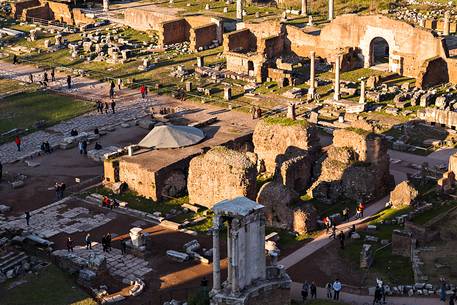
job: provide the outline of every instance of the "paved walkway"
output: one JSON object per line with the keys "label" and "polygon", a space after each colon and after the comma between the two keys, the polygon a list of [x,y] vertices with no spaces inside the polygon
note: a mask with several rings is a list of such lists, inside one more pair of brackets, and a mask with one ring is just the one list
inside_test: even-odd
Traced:
{"label": "paved walkway", "polygon": [[[387,305],[444,305],[444,303],[440,302],[438,298],[425,297],[421,298],[415,297],[389,297],[386,299]],[[352,294],[344,292],[344,286],[343,291],[340,296],[340,301],[350,304],[357,305],[371,305],[373,300],[372,296]],[[294,300],[301,300],[301,289],[302,283],[292,283],[291,296]],[[326,289],[318,287],[317,295],[319,299],[326,299]]]}

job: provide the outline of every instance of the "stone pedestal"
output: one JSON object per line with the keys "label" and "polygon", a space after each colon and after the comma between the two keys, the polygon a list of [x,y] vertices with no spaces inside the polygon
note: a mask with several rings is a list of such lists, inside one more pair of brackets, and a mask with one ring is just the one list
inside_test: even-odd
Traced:
{"label": "stone pedestal", "polygon": [[443,34],[444,36],[448,36],[450,32],[450,12],[448,11],[446,11],[444,17],[443,30]]}
{"label": "stone pedestal", "polygon": [[136,248],[140,247],[144,245],[144,241],[143,234],[141,231],[144,229],[137,227],[130,229],[129,235],[130,235],[132,246]]}
{"label": "stone pedestal", "polygon": [[288,104],[287,113],[287,118],[294,120],[296,119],[296,108],[295,103],[290,103]]}
{"label": "stone pedestal", "polygon": [[200,68],[204,66],[204,57],[200,57],[202,56],[198,57],[197,58],[197,67],[201,67]]}
{"label": "stone pedestal", "polygon": [[232,99],[232,89],[229,87],[225,87],[224,90],[224,100],[229,101]]}
{"label": "stone pedestal", "polygon": [[191,92],[192,90],[192,82],[189,81],[185,83],[185,88],[186,92]]}
{"label": "stone pedestal", "polygon": [[361,89],[359,101],[360,104],[364,104],[365,102],[365,80],[362,80],[361,83]]}
{"label": "stone pedestal", "polygon": [[308,93],[308,97],[309,99],[313,99],[315,96],[315,53],[313,50],[310,54],[310,76]]}

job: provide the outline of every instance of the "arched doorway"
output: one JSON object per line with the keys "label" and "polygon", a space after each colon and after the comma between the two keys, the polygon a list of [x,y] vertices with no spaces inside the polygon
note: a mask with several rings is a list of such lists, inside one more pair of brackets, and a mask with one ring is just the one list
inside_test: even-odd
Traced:
{"label": "arched doorway", "polygon": [[254,65],[253,61],[249,60],[248,63],[248,75],[250,76],[254,76]]}
{"label": "arched doorway", "polygon": [[388,71],[389,69],[389,62],[390,50],[388,42],[384,38],[376,37],[371,41],[370,46],[370,66],[374,67],[378,69]]}

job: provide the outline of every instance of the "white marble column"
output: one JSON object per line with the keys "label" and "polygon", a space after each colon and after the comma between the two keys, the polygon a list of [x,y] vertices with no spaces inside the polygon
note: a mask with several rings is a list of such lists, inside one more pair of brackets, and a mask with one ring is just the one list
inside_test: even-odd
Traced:
{"label": "white marble column", "polygon": [[329,0],[328,15],[328,20],[332,21],[334,18],[334,0]]}
{"label": "white marble column", "polygon": [[220,243],[219,245],[220,239],[219,232],[220,220],[220,216],[214,216],[213,231],[213,292],[217,292],[221,290],[221,276],[220,271],[221,273],[220,267],[221,269],[220,262]]}
{"label": "white marble column", "polygon": [[239,249],[238,244],[238,232],[236,232],[232,231],[232,237],[231,235],[232,245],[232,253],[231,251],[232,257],[232,294],[236,295],[239,293],[238,272],[238,254]]}
{"label": "white marble column", "polygon": [[365,80],[363,79],[362,78],[361,83],[360,95],[359,102],[361,104],[365,104]]}
{"label": "white marble column", "polygon": [[306,0],[301,0],[301,15],[303,16],[307,16],[308,14],[308,1]]}
{"label": "white marble column", "polygon": [[227,285],[230,286],[231,286],[232,280],[232,269],[233,259],[232,255],[233,255],[232,247],[233,243],[232,243],[231,224],[229,220],[229,223],[227,227],[227,258],[228,262],[227,279]]}
{"label": "white marble column", "polygon": [[443,34],[444,36],[448,36],[450,33],[450,12],[448,11],[446,11],[444,17],[443,30]]}
{"label": "white marble column", "polygon": [[315,94],[315,52],[313,51],[311,51],[310,56],[310,76],[309,83],[308,96],[310,99],[314,98]]}
{"label": "white marble column", "polygon": [[103,10],[104,12],[108,12],[109,10],[109,0],[103,0]]}
{"label": "white marble column", "polygon": [[337,101],[340,99],[340,56],[339,54],[336,58],[335,67],[335,76],[334,93],[334,100]]}
{"label": "white marble column", "polygon": [[243,21],[243,0],[236,0],[236,17],[237,21]]}

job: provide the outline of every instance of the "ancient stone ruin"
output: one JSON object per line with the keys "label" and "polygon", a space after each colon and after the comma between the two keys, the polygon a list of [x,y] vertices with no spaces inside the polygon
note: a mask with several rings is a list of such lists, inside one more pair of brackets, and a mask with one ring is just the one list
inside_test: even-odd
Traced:
{"label": "ancient stone ruin", "polygon": [[[263,220],[263,206],[245,197],[238,197],[232,200],[225,200],[216,204],[213,208],[215,214],[213,222],[213,288],[210,295],[212,305],[244,304],[262,304],[281,305],[290,303],[290,289],[291,281],[283,266],[276,265],[276,259],[272,256],[272,266],[266,266],[265,249],[265,224]],[[225,221],[227,223],[228,255],[228,275],[226,281],[221,282],[221,271],[220,230]]]}
{"label": "ancient stone ruin", "polygon": [[389,173],[389,157],[387,153],[387,145],[381,136],[363,130],[351,129],[334,130],[333,139],[333,143],[328,149],[321,165],[316,169],[317,179],[308,191],[309,195],[324,202],[331,203],[335,202],[338,198],[343,197],[355,200],[370,201],[381,197],[388,193],[394,184],[393,176]]}
{"label": "ancient stone ruin", "polygon": [[418,192],[415,188],[410,181],[403,181],[395,187],[395,188],[390,194],[390,202],[394,208],[409,206],[413,204],[415,200],[419,193]]}
{"label": "ancient stone ruin", "polygon": [[255,199],[256,191],[256,179],[257,173],[256,164],[248,158],[245,154],[223,147],[215,147],[204,154],[193,158],[190,163],[187,187],[188,189],[190,203],[208,207],[212,207],[215,203],[225,199],[232,199],[239,196],[245,196],[249,198]]}

